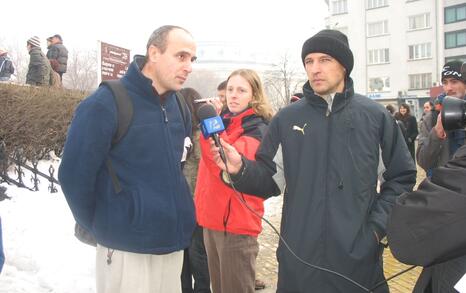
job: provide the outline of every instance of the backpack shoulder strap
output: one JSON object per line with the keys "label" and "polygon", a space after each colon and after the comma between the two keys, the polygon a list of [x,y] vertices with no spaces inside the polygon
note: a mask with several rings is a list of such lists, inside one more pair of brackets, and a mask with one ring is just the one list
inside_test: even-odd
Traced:
{"label": "backpack shoulder strap", "polygon": [[[111,148],[113,147],[125,136],[132,121],[133,113],[133,106],[131,98],[128,93],[126,89],[120,80],[107,80],[109,81],[104,81],[98,86],[107,86],[111,91],[116,104],[117,110],[117,130],[112,140]],[[114,189],[117,194],[121,192],[122,190],[120,182],[113,167],[110,159],[108,158],[106,161],[106,165],[114,187]]]}
{"label": "backpack shoulder strap", "polygon": [[132,121],[133,113],[133,106],[131,98],[128,93],[126,89],[120,80],[110,80],[101,82],[100,86],[106,85],[111,91],[116,104],[117,110],[117,130],[112,140],[112,147],[115,145],[125,136]]}
{"label": "backpack shoulder strap", "polygon": [[190,131],[188,124],[189,119],[191,119],[191,114],[187,105],[184,96],[180,93],[182,92],[177,91],[176,94],[176,99],[182,115],[185,128],[185,132],[186,134],[191,133],[191,129]]}

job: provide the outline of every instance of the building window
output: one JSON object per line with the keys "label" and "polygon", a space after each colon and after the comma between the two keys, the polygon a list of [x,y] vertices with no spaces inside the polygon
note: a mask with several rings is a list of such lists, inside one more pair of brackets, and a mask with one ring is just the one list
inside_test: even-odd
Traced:
{"label": "building window", "polygon": [[430,58],[432,57],[431,48],[431,43],[425,43],[421,44],[409,45],[409,60],[414,60],[421,59]]}
{"label": "building window", "polygon": [[466,46],[466,30],[459,30],[461,31],[456,31],[445,33],[445,49],[448,49],[453,48]]}
{"label": "building window", "polygon": [[430,13],[425,13],[423,14],[416,15],[412,16],[409,16],[409,30],[414,30],[428,28],[430,27]]}
{"label": "building window", "polygon": [[390,62],[389,55],[389,49],[387,48],[383,48],[385,49],[377,49],[369,50],[368,53],[368,64],[381,64],[388,63]]}
{"label": "building window", "polygon": [[372,9],[381,7],[388,6],[388,0],[367,0],[367,9]]}
{"label": "building window", "polygon": [[388,77],[378,77],[374,78],[370,78],[369,81],[369,85],[368,92],[372,92],[370,93],[377,92],[389,92],[390,90],[390,78]]}
{"label": "building window", "polygon": [[411,90],[422,89],[427,89],[431,87],[432,85],[432,74],[430,73],[424,73],[420,74],[410,74],[409,77],[409,82],[410,88]]}
{"label": "building window", "polygon": [[462,4],[444,8],[445,9],[445,24],[462,21],[466,20],[466,3]]}
{"label": "building window", "polygon": [[368,23],[368,37],[376,36],[381,35],[388,34],[388,20],[384,20],[382,21]]}
{"label": "building window", "polygon": [[333,15],[338,14],[348,13],[347,4],[347,0],[334,0],[330,3],[332,3],[331,8],[332,6],[332,13]]}
{"label": "building window", "polygon": [[446,57],[445,59],[445,63],[447,63],[453,61],[460,61],[464,63],[465,61],[466,63],[466,55],[463,55],[459,56],[454,56]]}

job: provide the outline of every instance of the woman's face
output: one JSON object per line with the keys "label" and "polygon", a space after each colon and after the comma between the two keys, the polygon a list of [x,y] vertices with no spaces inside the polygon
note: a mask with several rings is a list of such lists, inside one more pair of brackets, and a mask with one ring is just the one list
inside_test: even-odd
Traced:
{"label": "woman's face", "polygon": [[405,107],[401,106],[399,110],[400,114],[405,115],[407,113],[407,109]]}
{"label": "woman's face", "polygon": [[235,75],[230,77],[227,84],[226,92],[226,96],[227,104],[228,108],[231,113],[236,114],[240,113],[249,107],[249,104],[253,97],[252,92],[252,88],[250,84],[241,75]]}

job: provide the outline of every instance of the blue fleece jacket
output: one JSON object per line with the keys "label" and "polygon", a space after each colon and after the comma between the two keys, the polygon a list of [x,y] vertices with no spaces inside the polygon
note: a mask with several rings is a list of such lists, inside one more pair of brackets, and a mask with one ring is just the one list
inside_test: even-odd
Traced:
{"label": "blue fleece jacket", "polygon": [[1,273],[5,260],[5,258],[3,250],[2,232],[1,217],[0,219],[0,273]]}
{"label": "blue fleece jacket", "polygon": [[[151,80],[145,77],[140,70],[142,59],[134,59],[122,81],[132,99],[134,111],[132,122],[126,134],[118,144],[111,148],[111,141],[117,129],[117,119],[116,104],[108,87],[101,87],[91,95],[80,103],[70,126],[58,175],[63,191],[74,216],[79,224],[93,233],[99,244],[116,249],[138,253],[165,254],[184,249],[189,245],[195,222],[193,201],[187,184],[180,168],[185,136],[190,135],[191,125],[186,130],[174,92],[167,95],[163,102],[153,89]],[[105,163],[109,157],[123,190],[116,194]]]}

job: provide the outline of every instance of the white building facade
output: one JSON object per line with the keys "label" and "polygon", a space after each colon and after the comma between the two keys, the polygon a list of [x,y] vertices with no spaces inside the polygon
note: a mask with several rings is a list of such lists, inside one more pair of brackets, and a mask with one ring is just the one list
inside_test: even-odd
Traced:
{"label": "white building facade", "polygon": [[330,15],[327,19],[327,27],[339,30],[347,34],[355,59],[355,65],[352,74],[355,84],[355,90],[374,99],[390,101],[402,98],[412,105],[415,111],[419,108],[419,99],[423,100],[428,97],[432,86],[440,85],[440,73],[445,60],[460,58],[465,58],[466,52],[466,5],[465,0],[325,0],[329,6]]}
{"label": "white building facade", "polygon": [[444,55],[446,61],[459,60],[466,62],[466,1],[462,0],[445,0],[443,24],[444,26],[444,33],[442,41],[443,41],[445,50]]}

